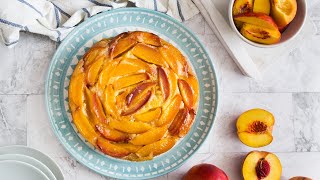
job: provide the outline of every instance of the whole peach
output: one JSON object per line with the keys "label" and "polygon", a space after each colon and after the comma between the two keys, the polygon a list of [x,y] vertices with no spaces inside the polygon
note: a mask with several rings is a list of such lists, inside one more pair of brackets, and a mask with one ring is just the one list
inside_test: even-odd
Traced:
{"label": "whole peach", "polygon": [[198,164],[200,165],[193,166],[187,173],[183,178],[183,180],[228,180],[228,177],[225,172],[220,169],[217,167],[211,164]]}

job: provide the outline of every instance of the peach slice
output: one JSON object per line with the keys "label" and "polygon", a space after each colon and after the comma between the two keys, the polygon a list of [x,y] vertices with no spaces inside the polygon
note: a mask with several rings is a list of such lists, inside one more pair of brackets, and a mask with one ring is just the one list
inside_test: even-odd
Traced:
{"label": "peach slice", "polygon": [[256,13],[263,13],[267,15],[271,14],[270,13],[270,1],[268,0],[255,0],[254,3],[253,8],[253,12]]}
{"label": "peach slice", "polygon": [[75,111],[76,109],[77,108],[83,104],[84,99],[83,90],[84,92],[85,82],[85,75],[83,71],[83,67],[84,61],[82,60],[80,60],[77,65],[71,77],[69,87],[68,93],[69,99],[69,103],[71,111]]}
{"label": "peach slice", "polygon": [[102,98],[102,103],[107,114],[108,114],[114,117],[118,117],[118,113],[117,109],[115,105],[116,100],[114,95],[115,93],[112,85],[110,83],[105,90],[104,93],[104,94]]}
{"label": "peach slice", "polygon": [[197,78],[193,75],[189,74],[187,79],[185,79],[185,80],[191,88],[192,90],[193,96],[193,100],[194,104],[198,101],[199,91],[199,86]]}
{"label": "peach slice", "polygon": [[148,131],[142,134],[138,135],[131,140],[129,142],[135,145],[147,145],[157,141],[161,139],[167,131],[167,127],[166,126],[162,126],[164,127],[155,128]]}
{"label": "peach slice", "polygon": [[271,15],[279,27],[284,27],[288,25],[294,18],[296,16],[297,10],[297,4],[296,0],[271,0]]}
{"label": "peach slice", "polygon": [[137,156],[142,157],[146,157],[150,155],[151,153],[154,156],[161,154],[167,151],[172,148],[175,144],[176,143],[176,139],[174,138],[164,138],[159,141],[149,144],[143,147],[138,151],[136,153]]}
{"label": "peach slice", "polygon": [[139,145],[135,145],[128,143],[118,143],[116,144],[115,145],[123,148],[127,150],[131,153],[135,153],[140,149],[143,147]]}
{"label": "peach slice", "polygon": [[127,116],[132,114],[136,112],[144,106],[149,100],[152,94],[150,90],[144,93],[141,93],[135,97],[126,110],[122,111],[121,115],[123,116]]}
{"label": "peach slice", "polygon": [[89,119],[86,117],[84,113],[82,108],[77,108],[72,114],[73,122],[77,128],[77,129],[84,138],[90,143],[95,146],[97,138],[99,137],[98,133],[96,132],[90,123]]}
{"label": "peach slice", "polygon": [[117,90],[133,85],[143,81],[149,79],[149,75],[145,73],[143,73],[139,74],[131,75],[120,78],[114,82],[114,88]]}
{"label": "peach slice", "polygon": [[116,68],[113,74],[113,76],[122,76],[126,75],[135,74],[143,72],[146,72],[151,73],[151,71],[147,63],[143,62],[142,60],[130,58],[126,58],[121,61],[121,62]]}
{"label": "peach slice", "polygon": [[84,67],[85,69],[89,67],[93,62],[95,62],[98,57],[102,57],[105,56],[106,51],[104,49],[106,48],[102,48],[96,47],[98,48],[91,48],[88,52],[87,51],[83,57],[84,63]]}
{"label": "peach slice", "polygon": [[125,158],[126,160],[139,162],[142,161],[148,161],[153,159],[153,155],[152,153],[148,156],[144,157],[140,157],[135,154],[136,153],[132,153],[126,157]]}
{"label": "peach slice", "polygon": [[104,57],[102,56],[100,57],[94,62],[85,70],[87,74],[86,78],[87,84],[90,84],[88,85],[93,86],[96,82],[98,78],[99,73],[102,67],[102,65],[104,61]]}
{"label": "peach slice", "polygon": [[170,123],[175,117],[179,111],[181,102],[182,102],[182,98],[178,93],[171,101],[167,107],[165,107],[165,109],[158,120],[155,124],[157,125],[155,126],[162,126],[162,125]]}
{"label": "peach slice", "polygon": [[100,122],[106,123],[107,121],[106,115],[105,114],[100,100],[97,94],[95,93],[94,93],[87,88],[85,88],[85,92],[87,104],[87,111],[89,111],[89,114],[95,122],[95,124],[99,123]]}
{"label": "peach slice", "polygon": [[245,37],[250,40],[254,42],[257,42],[263,44],[274,44],[279,42],[281,38],[281,34],[278,29],[276,30],[269,29],[254,25],[245,23],[244,24],[241,29],[240,33]]}
{"label": "peach slice", "polygon": [[192,90],[190,86],[185,80],[181,79],[178,80],[178,85],[180,92],[180,93],[182,96],[183,101],[186,106],[190,109],[192,109],[194,104],[193,94]]}
{"label": "peach slice", "polygon": [[235,3],[234,1],[232,12],[233,16],[240,14],[251,12],[253,7],[253,0],[235,0]]}
{"label": "peach slice", "polygon": [[248,12],[250,13],[246,13],[237,15],[234,16],[234,20],[240,21],[241,22],[250,24],[255,25],[260,27],[274,30],[278,30],[278,26],[277,25],[270,16],[267,15],[262,13],[254,13]]}
{"label": "peach slice", "polygon": [[188,114],[188,109],[186,108],[182,108],[184,109],[180,109],[176,116],[171,124],[168,129],[169,133],[173,136],[175,136],[179,134],[182,126],[182,123],[183,125],[185,120],[186,122]]}
{"label": "peach slice", "polygon": [[246,157],[244,161],[242,169],[242,173],[244,178],[244,180],[261,179],[266,180],[280,180],[280,179],[282,172],[282,168],[281,163],[277,156],[274,154],[269,152],[259,151],[251,151]]}
{"label": "peach slice", "polygon": [[274,124],[274,116],[269,112],[265,110],[261,109],[254,109],[247,111],[240,115],[236,123],[238,135],[241,142],[251,147],[260,147],[265,146],[271,143],[273,139],[272,133],[272,129]]}
{"label": "peach slice", "polygon": [[112,120],[109,124],[111,127],[120,131],[125,132],[131,134],[138,134],[143,133],[151,129],[151,126],[148,124],[141,122],[126,121],[122,121]]}
{"label": "peach slice", "polygon": [[135,120],[138,121],[145,122],[149,122],[158,120],[161,115],[162,110],[161,109],[160,107],[159,107],[143,113],[134,115]]}
{"label": "peach slice", "polygon": [[160,46],[162,45],[161,40],[158,36],[152,33],[140,31],[136,31],[131,33],[131,36],[134,36],[137,40],[138,42],[151,45],[156,46]]}
{"label": "peach slice", "polygon": [[109,54],[111,58],[115,58],[123,53],[127,51],[134,46],[137,42],[135,39],[129,36],[121,39],[120,39],[109,47]]}
{"label": "peach slice", "polygon": [[138,96],[138,95],[142,93],[143,91],[148,90],[155,85],[157,84],[153,82],[147,82],[145,83],[139,84],[133,91],[126,96],[126,101],[128,106],[129,104],[130,106],[131,102],[135,101],[135,100]]}
{"label": "peach slice", "polygon": [[113,157],[123,157],[128,155],[131,153],[126,149],[124,148],[111,143],[111,142],[103,138],[98,138],[97,142],[97,146],[99,147],[102,152]]}
{"label": "peach slice", "polygon": [[129,137],[128,135],[124,133],[110,128],[108,125],[100,123],[96,125],[96,129],[100,132],[100,135],[101,133],[103,137],[111,141],[118,142],[122,141],[126,141],[130,138]]}
{"label": "peach slice", "polygon": [[163,57],[157,48],[152,47],[148,45],[142,44],[137,44],[132,50],[131,52],[137,57],[149,63],[156,64],[156,65],[165,66],[165,61],[164,63]]}
{"label": "peach slice", "polygon": [[98,79],[97,85],[98,89],[101,89],[103,91],[109,83],[110,80],[112,76],[115,71],[117,64],[118,66],[119,60],[120,59],[115,59],[113,60],[109,63],[102,69]]}
{"label": "peach slice", "polygon": [[157,68],[158,70],[158,75],[159,85],[164,98],[165,101],[169,96],[170,92],[170,90],[169,82],[166,72],[162,69],[164,68],[159,67]]}
{"label": "peach slice", "polygon": [[189,113],[189,115],[185,121],[184,120],[180,128],[179,137],[184,137],[189,131],[192,126],[193,122],[194,122],[196,113],[195,112],[194,110],[190,110]]}
{"label": "peach slice", "polygon": [[177,48],[168,43],[165,44],[165,45],[159,48],[160,53],[161,53],[165,60],[169,65],[172,70],[177,74],[182,77],[187,77],[188,68],[188,64],[186,59]]}

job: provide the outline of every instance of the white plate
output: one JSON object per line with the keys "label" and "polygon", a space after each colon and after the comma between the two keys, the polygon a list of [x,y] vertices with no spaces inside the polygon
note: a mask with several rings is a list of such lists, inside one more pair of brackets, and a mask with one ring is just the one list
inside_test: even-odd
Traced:
{"label": "white plate", "polygon": [[20,154],[32,157],[40,161],[44,164],[49,168],[56,178],[58,180],[63,180],[64,178],[62,173],[59,167],[51,158],[39,151],[25,146],[15,145],[14,146],[10,146],[0,147],[0,155],[7,154]]}
{"label": "white plate", "polygon": [[0,169],[1,179],[8,180],[49,180],[47,176],[42,172],[40,170],[33,166],[24,162],[13,160],[2,160],[4,161],[0,161]]}
{"label": "white plate", "polygon": [[5,155],[0,155],[0,161],[9,160],[15,160],[19,161],[24,162],[31,165],[35,167],[41,171],[51,180],[57,180],[54,175],[48,167],[43,164],[43,163],[36,159],[29,156],[18,154],[3,154]]}

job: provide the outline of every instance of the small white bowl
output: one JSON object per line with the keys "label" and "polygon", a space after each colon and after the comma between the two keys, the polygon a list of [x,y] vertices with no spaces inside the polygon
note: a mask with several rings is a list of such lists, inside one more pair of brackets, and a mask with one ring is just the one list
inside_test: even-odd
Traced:
{"label": "small white bowl", "polygon": [[307,4],[306,0],[297,0],[297,13],[295,17],[284,32],[282,33],[280,42],[276,43],[277,44],[268,45],[257,43],[250,40],[249,40],[242,35],[236,27],[234,23],[232,12],[233,5],[235,0],[230,0],[229,6],[228,9],[228,16],[230,24],[231,27],[242,40],[251,45],[254,46],[261,48],[265,48],[276,47],[284,44],[295,38],[302,28],[304,24],[305,20],[307,16]]}

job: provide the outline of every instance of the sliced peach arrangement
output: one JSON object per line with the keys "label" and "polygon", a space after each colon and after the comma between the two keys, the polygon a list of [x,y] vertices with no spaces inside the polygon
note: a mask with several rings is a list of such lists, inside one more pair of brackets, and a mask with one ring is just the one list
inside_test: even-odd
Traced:
{"label": "sliced peach arrangement", "polygon": [[238,119],[236,124],[238,136],[241,142],[251,147],[260,147],[265,146],[271,143],[273,139],[272,133],[272,129],[274,124],[274,116],[269,112],[265,110],[261,109],[253,109],[245,112],[240,115]]}
{"label": "sliced peach arrangement", "polygon": [[244,180],[280,180],[280,179],[282,172],[282,166],[280,161],[276,155],[272,153],[263,151],[251,151],[246,157],[243,163],[242,172]]}
{"label": "sliced peach arrangement", "polygon": [[296,0],[235,0],[232,11],[232,13],[235,25],[243,36],[251,41],[263,44],[274,44],[279,42],[281,38],[281,33],[287,28],[289,24],[294,18],[296,14],[297,10],[297,4]]}
{"label": "sliced peach arrangement", "polygon": [[82,136],[90,143],[107,155],[133,161],[151,160],[154,156],[164,153],[173,147],[179,138],[184,137],[192,126],[197,108],[199,93],[199,86],[195,74],[185,58],[179,50],[169,43],[163,40],[154,34],[140,31],[122,33],[112,39],[104,39],[94,44],[78,63],[71,77],[69,88],[69,104],[74,124]]}

